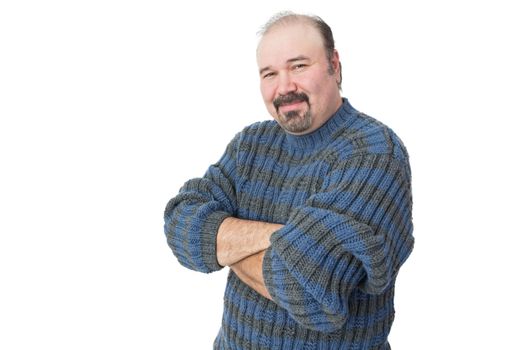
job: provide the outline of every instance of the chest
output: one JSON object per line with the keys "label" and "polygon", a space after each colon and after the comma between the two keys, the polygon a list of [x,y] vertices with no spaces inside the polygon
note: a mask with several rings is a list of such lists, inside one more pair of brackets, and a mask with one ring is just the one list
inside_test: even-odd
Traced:
{"label": "chest", "polygon": [[239,217],[252,220],[259,220],[280,223],[285,223],[292,209],[305,203],[309,197],[319,191],[327,170],[326,155],[321,152],[299,156],[283,151],[270,151],[253,153],[246,156],[238,163],[239,177],[236,189],[239,211]]}

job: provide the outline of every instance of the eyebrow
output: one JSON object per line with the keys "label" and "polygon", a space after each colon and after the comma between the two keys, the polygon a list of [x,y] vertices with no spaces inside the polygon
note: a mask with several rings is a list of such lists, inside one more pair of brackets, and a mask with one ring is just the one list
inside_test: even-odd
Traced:
{"label": "eyebrow", "polygon": [[[299,61],[309,60],[308,56],[300,55],[295,57],[294,57],[287,60],[286,63],[288,64]],[[260,69],[259,72],[260,75],[264,73],[263,72],[270,70],[271,70],[271,66],[267,66],[265,67]]]}

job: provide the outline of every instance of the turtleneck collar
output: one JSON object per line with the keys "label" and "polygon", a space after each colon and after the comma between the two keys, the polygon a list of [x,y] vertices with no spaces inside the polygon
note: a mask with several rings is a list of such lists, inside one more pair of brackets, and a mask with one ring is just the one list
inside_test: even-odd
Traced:
{"label": "turtleneck collar", "polygon": [[347,125],[348,121],[355,115],[356,111],[350,104],[346,98],[343,98],[343,103],[331,118],[326,121],[323,125],[309,134],[301,135],[294,135],[286,132],[286,139],[287,143],[291,148],[298,149],[310,149],[318,147],[324,144],[326,140],[327,140],[345,125]]}

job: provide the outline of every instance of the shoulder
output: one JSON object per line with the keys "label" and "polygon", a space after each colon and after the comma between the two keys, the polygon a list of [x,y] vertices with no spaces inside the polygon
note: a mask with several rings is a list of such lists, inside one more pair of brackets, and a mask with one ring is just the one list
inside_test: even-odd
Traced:
{"label": "shoulder", "polygon": [[263,134],[268,133],[277,132],[280,128],[277,123],[273,120],[266,120],[262,121],[259,121],[245,127],[241,132],[241,134],[248,135]]}
{"label": "shoulder", "polygon": [[352,155],[380,155],[389,156],[395,159],[403,161],[408,161],[408,153],[405,146],[400,138],[392,129],[376,119],[362,112],[356,111],[352,122],[341,134],[338,139],[341,145],[345,150],[346,156]]}
{"label": "shoulder", "polygon": [[276,138],[283,134],[282,130],[278,124],[273,120],[266,120],[264,121],[259,121],[247,126],[236,136],[240,144],[267,144]]}
{"label": "shoulder", "polygon": [[331,174],[335,174],[335,177],[327,177],[328,184],[336,180],[335,185],[339,185],[338,179],[346,177],[353,178],[356,174],[360,178],[371,176],[370,180],[378,181],[384,177],[377,175],[387,173],[391,176],[403,179],[404,183],[410,186],[411,173],[408,153],[401,139],[392,129],[376,119],[364,113],[356,111],[352,119],[334,141],[333,151],[328,154],[327,161],[327,167]]}

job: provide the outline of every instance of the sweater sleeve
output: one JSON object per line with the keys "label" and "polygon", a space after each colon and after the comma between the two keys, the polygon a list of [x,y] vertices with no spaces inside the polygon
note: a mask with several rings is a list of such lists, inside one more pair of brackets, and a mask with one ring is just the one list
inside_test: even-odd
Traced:
{"label": "sweater sleeve", "polygon": [[293,210],[285,226],[271,236],[271,247],[266,252],[263,263],[263,275],[266,286],[273,300],[287,311],[299,323],[309,328],[328,333],[341,328],[348,318],[350,294],[357,288],[365,293],[380,294],[394,282],[398,270],[413,248],[411,208],[410,168],[407,161],[398,160],[389,155],[368,155],[354,157],[333,169],[325,179],[322,190],[308,199],[305,204]]}
{"label": "sweater sleeve", "polygon": [[235,186],[236,166],[235,157],[238,135],[230,143],[225,152],[218,162],[210,166],[203,177],[192,179],[185,183],[180,190],[178,195],[169,201],[164,212],[164,229],[168,243],[174,254],[182,265],[190,269],[206,273],[219,270],[223,267],[218,264],[216,253],[216,236],[220,225],[225,218],[234,215],[237,209]]}

